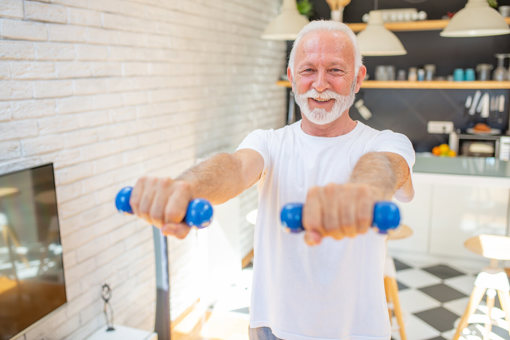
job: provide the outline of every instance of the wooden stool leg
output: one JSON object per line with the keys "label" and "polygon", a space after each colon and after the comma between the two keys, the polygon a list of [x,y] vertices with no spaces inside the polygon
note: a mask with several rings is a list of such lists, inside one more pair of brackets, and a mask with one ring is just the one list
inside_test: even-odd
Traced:
{"label": "wooden stool leg", "polygon": [[397,321],[397,323],[399,326],[399,331],[401,340],[407,340],[402,312],[399,300],[398,293],[398,286],[395,278],[389,278],[389,283],[390,299],[391,299],[393,303],[394,313],[396,317]]}
{"label": "wooden stool leg", "polygon": [[510,333],[510,296],[509,291],[499,290],[497,290],[501,306],[504,312],[505,312],[508,329],[509,335]]}
{"label": "wooden stool leg", "polygon": [[391,326],[392,324],[392,318],[393,320],[392,310],[391,306],[393,302],[391,301],[390,290],[390,285],[389,281],[392,279],[389,277],[385,276],[384,279],[384,286],[387,304],[388,306],[388,311],[390,323]]}
{"label": "wooden stool leg", "polygon": [[484,295],[486,289],[484,288],[475,286],[472,292],[469,300],[468,305],[459,323],[455,334],[452,340],[458,340],[460,336],[462,330],[467,326],[469,318],[475,310],[478,305],[482,299]]}
{"label": "wooden stool leg", "polygon": [[487,313],[488,321],[486,322],[485,329],[485,333],[483,338],[484,340],[488,340],[489,339],[489,335],[492,329],[492,320],[491,318],[492,314],[492,310],[494,306],[495,298],[496,293],[494,289],[490,288],[488,289],[487,290]]}

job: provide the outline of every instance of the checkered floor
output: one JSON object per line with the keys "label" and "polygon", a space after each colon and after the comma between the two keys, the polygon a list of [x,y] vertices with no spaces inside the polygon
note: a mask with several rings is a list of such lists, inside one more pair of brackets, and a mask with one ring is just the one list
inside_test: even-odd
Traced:
{"label": "checkered floor", "polygon": [[[436,340],[451,339],[455,332],[455,328],[467,305],[477,273],[470,272],[439,263],[435,264],[417,265],[409,261],[405,261],[395,258],[395,266],[397,270],[397,281],[399,288],[399,296],[403,312],[407,336],[409,340]],[[485,333],[484,326],[487,316],[486,316],[485,298],[474,314],[470,319],[468,327],[464,330],[462,339],[467,340],[482,339]],[[493,326],[488,338],[493,340],[510,339],[506,322],[497,297],[493,313]],[[399,339],[395,319],[393,323],[394,328],[393,339]]]}
{"label": "checkered floor", "polygon": [[[397,281],[399,288],[399,297],[404,316],[404,321],[408,340],[451,340],[455,332],[456,326],[467,305],[477,273],[484,266],[476,264],[472,267],[477,269],[466,269],[428,259],[414,259],[394,257],[395,266],[397,271]],[[211,310],[222,310],[248,317],[249,309],[249,296],[252,268],[251,266],[243,270],[242,280],[232,285],[223,298],[220,298]],[[485,298],[474,314],[470,319],[468,327],[464,331],[461,340],[482,340],[485,333],[484,327],[486,316]],[[487,339],[494,340],[510,339],[506,322],[497,297],[493,313],[493,321],[492,331]],[[396,320],[393,319],[393,340],[400,340]]]}

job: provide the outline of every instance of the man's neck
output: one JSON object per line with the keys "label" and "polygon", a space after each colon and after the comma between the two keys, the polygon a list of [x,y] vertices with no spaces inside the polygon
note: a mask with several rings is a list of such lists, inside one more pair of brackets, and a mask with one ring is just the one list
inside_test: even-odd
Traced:
{"label": "man's neck", "polygon": [[343,135],[348,133],[356,127],[357,123],[350,118],[348,111],[346,111],[336,120],[328,124],[322,125],[315,124],[311,122],[304,117],[301,122],[301,127],[304,132],[309,135],[320,137],[335,137]]}

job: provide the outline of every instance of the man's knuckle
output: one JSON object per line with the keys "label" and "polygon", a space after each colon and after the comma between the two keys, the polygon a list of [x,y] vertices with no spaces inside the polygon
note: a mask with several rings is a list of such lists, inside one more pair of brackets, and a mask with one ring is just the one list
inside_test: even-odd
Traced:
{"label": "man's knuckle", "polygon": [[171,184],[176,192],[180,193],[181,194],[188,192],[190,188],[190,186],[187,182],[181,181],[176,181]]}
{"label": "man's knuckle", "polygon": [[324,190],[328,193],[335,193],[337,191],[339,186],[337,184],[333,183],[328,183],[324,188]]}
{"label": "man's knuckle", "polygon": [[315,218],[310,218],[309,216],[305,215],[303,217],[303,225],[308,229],[312,229],[317,230],[321,227],[319,221]]}
{"label": "man's knuckle", "polygon": [[309,189],[307,193],[307,198],[310,199],[314,199],[318,196],[320,192],[320,188],[318,186],[314,186]]}
{"label": "man's knuckle", "polygon": [[181,215],[177,210],[173,209],[168,209],[166,213],[165,214],[165,220],[168,222],[175,222],[173,223],[179,222],[180,216]]}
{"label": "man's knuckle", "polygon": [[171,186],[173,182],[171,178],[166,177],[164,178],[160,178],[158,183],[160,187],[165,188],[167,188]]}

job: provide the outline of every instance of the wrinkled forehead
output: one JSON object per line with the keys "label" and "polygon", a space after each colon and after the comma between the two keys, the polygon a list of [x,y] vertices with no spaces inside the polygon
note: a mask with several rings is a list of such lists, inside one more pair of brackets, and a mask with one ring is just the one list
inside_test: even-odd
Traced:
{"label": "wrinkled forehead", "polygon": [[296,64],[307,59],[319,57],[326,58],[341,59],[345,63],[354,65],[355,59],[355,51],[351,40],[346,33],[338,31],[314,31],[303,36],[297,47],[295,60]]}

